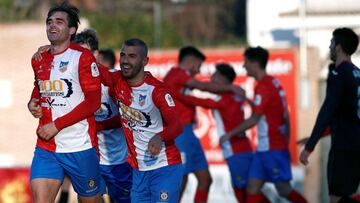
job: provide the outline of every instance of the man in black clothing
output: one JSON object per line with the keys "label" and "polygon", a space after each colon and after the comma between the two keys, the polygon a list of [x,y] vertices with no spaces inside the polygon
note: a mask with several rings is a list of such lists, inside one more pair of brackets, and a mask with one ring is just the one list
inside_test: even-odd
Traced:
{"label": "man in black clothing", "polygon": [[327,175],[330,198],[331,203],[358,202],[349,197],[356,192],[360,182],[360,69],[355,66],[351,61],[351,56],[356,50],[359,43],[358,37],[350,28],[338,28],[333,31],[333,35],[330,46],[330,54],[331,60],[335,62],[336,67],[329,73],[329,77],[327,81],[326,97],[318,114],[317,119],[309,140],[300,155],[300,160],[304,165],[308,164],[308,158],[326,128],[330,125],[332,140],[327,169]]}

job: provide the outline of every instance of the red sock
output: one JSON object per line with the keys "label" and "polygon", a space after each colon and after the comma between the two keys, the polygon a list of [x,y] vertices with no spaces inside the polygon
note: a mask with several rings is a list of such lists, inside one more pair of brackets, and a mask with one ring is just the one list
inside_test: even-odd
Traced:
{"label": "red sock", "polygon": [[271,203],[271,202],[267,197],[267,196],[263,194],[265,193],[260,193],[260,194],[262,197],[261,203]]}
{"label": "red sock", "polygon": [[262,203],[263,198],[262,193],[255,194],[251,194],[247,193],[246,198],[246,203]]}
{"label": "red sock", "polygon": [[240,189],[234,188],[235,195],[237,200],[239,201],[237,202],[244,203],[246,199],[246,189]]}
{"label": "red sock", "polygon": [[206,191],[201,190],[197,189],[195,196],[194,202],[197,203],[206,203],[207,201],[208,196],[208,192]]}
{"label": "red sock", "polygon": [[294,190],[292,190],[288,196],[287,199],[292,202],[295,203],[307,203],[307,200],[299,193]]}

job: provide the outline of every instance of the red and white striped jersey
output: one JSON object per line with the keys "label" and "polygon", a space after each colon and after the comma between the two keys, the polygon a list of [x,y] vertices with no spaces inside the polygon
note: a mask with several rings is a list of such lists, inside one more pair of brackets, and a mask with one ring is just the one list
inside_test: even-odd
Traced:
{"label": "red and white striped jersey", "polygon": [[[115,128],[106,130],[102,130],[97,132],[98,138],[100,158],[100,165],[114,165],[121,164],[127,161],[127,156],[128,152],[124,133],[122,128],[119,125],[119,128]],[[118,107],[115,101],[111,97],[109,93],[109,87],[102,85],[101,105],[99,109],[95,113],[95,117],[97,122],[105,121],[115,116],[120,117]]]}
{"label": "red and white striped jersey", "polygon": [[260,120],[257,125],[258,129],[258,142],[257,151],[280,150],[284,150],[288,149],[288,140],[286,132],[289,130],[285,120],[288,116],[287,105],[285,93],[279,81],[273,77],[269,75],[265,75],[263,79],[259,82],[255,88],[255,94],[253,111],[258,114],[262,115]]}
{"label": "red and white striped jersey", "polygon": [[[174,101],[168,91],[160,81],[155,78],[148,72],[146,72],[144,82],[136,86],[129,87],[125,85],[120,72],[111,73],[111,80],[113,84],[116,99],[118,103],[121,120],[128,146],[128,151],[129,161],[133,168],[142,171],[146,171],[156,169],[164,166],[181,163],[180,153],[175,145],[174,140],[181,132],[181,125],[178,119]],[[155,156],[150,155],[148,151],[148,144],[151,138],[158,134],[160,135],[163,141],[161,150],[159,155]]]}
{"label": "red and white striped jersey", "polygon": [[[213,108],[212,113],[215,120],[218,134],[221,138],[225,134],[230,131],[236,127],[244,121],[244,110],[243,112],[244,105],[244,101],[242,97],[238,95],[230,93],[225,93],[218,96],[217,100],[216,105],[211,108]],[[223,143],[221,147],[223,152],[224,158],[226,159],[234,155],[247,152],[251,152],[252,149],[249,138],[244,133],[241,135],[233,136],[231,139]]]}
{"label": "red and white striped jersey", "polygon": [[[39,98],[42,109],[42,116],[39,122],[38,129],[44,125],[60,119],[71,112],[79,106],[85,99],[84,93],[88,92],[97,91],[100,95],[100,80],[98,68],[95,59],[90,51],[75,44],[71,44],[68,48],[61,53],[53,55],[47,52],[42,54],[43,59],[40,61],[32,60],[32,65],[35,76],[34,90]],[[60,130],[55,137],[48,141],[42,139],[38,137],[37,146],[50,151],[59,152],[73,152],[85,150],[97,146],[97,141],[95,119],[93,115],[88,117],[83,117],[79,120],[79,116],[69,118],[66,122],[72,124]]]}

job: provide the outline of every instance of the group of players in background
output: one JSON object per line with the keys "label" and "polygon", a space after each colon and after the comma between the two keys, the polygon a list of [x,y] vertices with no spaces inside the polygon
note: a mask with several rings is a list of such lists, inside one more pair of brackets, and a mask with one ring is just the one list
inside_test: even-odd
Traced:
{"label": "group of players in background", "polygon": [[[31,167],[30,179],[34,203],[54,202],[58,192],[63,184],[60,202],[67,199],[64,177],[69,179],[81,203],[101,202],[101,195],[108,193],[112,202],[179,202],[186,186],[188,174],[193,173],[198,181],[194,202],[206,202],[212,181],[207,162],[199,140],[194,133],[196,106],[212,109],[218,132],[220,144],[231,175],[232,186],[238,202],[257,203],[271,202],[260,190],[266,181],[274,183],[279,195],[295,203],[306,203],[306,199],[289,185],[292,178],[288,145],[290,138],[290,124],[285,92],[277,79],[265,72],[269,54],[263,47],[248,47],[244,53],[244,67],[248,75],[257,81],[253,100],[247,99],[245,91],[233,83],[236,74],[231,64],[219,63],[209,82],[198,81],[195,77],[206,57],[201,51],[191,45],[180,49],[177,66],[172,68],[161,82],[144,69],[148,62],[148,48],[145,42],[136,38],[128,39],[122,44],[120,52],[120,70],[114,70],[115,56],[111,50],[99,50],[98,39],[94,30],[88,29],[76,34],[79,22],[78,10],[70,5],[62,4],[49,10],[46,21],[46,30],[50,45],[41,47],[31,60],[35,78],[34,87],[28,107],[32,115],[40,120],[37,131],[38,138]],[[357,35],[348,27],[334,30],[330,46],[331,58],[336,64],[336,68],[329,74],[327,95],[310,138],[300,156],[300,162],[307,164],[308,157],[326,128],[330,127],[333,139],[328,168],[328,180],[331,202],[357,202],[350,196],[355,193],[360,179],[360,124],[360,70],[352,64],[350,56],[356,51],[358,43]],[[253,150],[245,131],[256,125],[258,142],[257,149]],[[193,88],[217,94],[216,99],[202,99],[189,94]],[[246,102],[253,108],[250,118],[244,118],[244,106]]]}

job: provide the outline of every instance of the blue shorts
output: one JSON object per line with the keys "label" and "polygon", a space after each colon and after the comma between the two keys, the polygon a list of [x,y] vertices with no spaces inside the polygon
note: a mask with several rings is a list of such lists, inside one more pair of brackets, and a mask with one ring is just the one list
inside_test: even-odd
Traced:
{"label": "blue shorts", "polygon": [[133,170],[130,165],[126,162],[125,163],[116,165],[100,165],[100,171],[101,175],[104,180],[107,187],[108,193],[111,198],[117,202],[122,202],[126,203],[131,201],[130,193],[132,185],[132,170]]}
{"label": "blue shorts", "polygon": [[63,181],[65,173],[68,175],[71,180],[74,189],[80,196],[89,197],[97,195],[100,191],[100,179],[99,160],[96,149],[92,148],[82,151],[78,152],[66,153],[61,153],[51,152],[38,147],[35,148],[34,156],[32,162],[30,176],[30,180],[38,178],[59,179],[57,180]]}
{"label": "blue shorts", "polygon": [[290,160],[290,155],[288,150],[270,150],[272,151],[260,152],[256,152],[254,155],[253,160],[251,164],[249,174],[249,178],[257,179],[262,180],[273,183],[284,182],[290,181],[292,178]]}
{"label": "blue shorts", "polygon": [[248,179],[248,175],[253,156],[253,152],[249,152],[247,153],[243,153],[234,155],[226,159],[230,173],[233,188],[240,189],[246,188],[247,183]]}
{"label": "blue shorts", "polygon": [[193,131],[193,126],[192,124],[188,124],[184,126],[183,131],[175,140],[175,143],[181,153],[181,156],[184,167],[184,175],[186,175],[190,173],[195,171],[204,170],[208,169],[208,164],[203,150],[201,144],[199,140],[196,136]]}
{"label": "blue shorts", "polygon": [[179,203],[179,196],[183,174],[182,169],[184,168],[179,164],[175,165],[171,165],[148,171],[141,171],[133,170],[133,186],[131,192],[131,202],[141,203],[150,202],[158,202]]}

